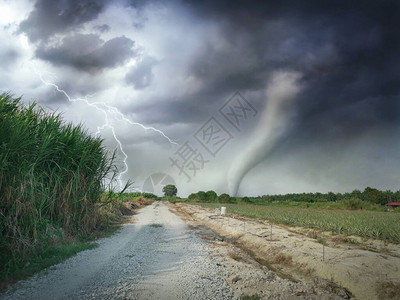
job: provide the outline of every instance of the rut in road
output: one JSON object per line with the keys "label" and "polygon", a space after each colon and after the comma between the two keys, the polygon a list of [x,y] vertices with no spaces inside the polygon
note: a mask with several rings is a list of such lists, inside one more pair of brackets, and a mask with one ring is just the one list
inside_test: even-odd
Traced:
{"label": "rut in road", "polygon": [[162,202],[156,202],[144,208],[136,216],[137,222],[125,225],[118,233],[109,238],[100,240],[98,249],[84,251],[62,263],[51,268],[46,274],[36,275],[30,279],[17,283],[0,296],[1,299],[234,299],[233,292],[225,281],[217,272],[214,262],[209,258],[207,246],[179,217],[170,212]]}

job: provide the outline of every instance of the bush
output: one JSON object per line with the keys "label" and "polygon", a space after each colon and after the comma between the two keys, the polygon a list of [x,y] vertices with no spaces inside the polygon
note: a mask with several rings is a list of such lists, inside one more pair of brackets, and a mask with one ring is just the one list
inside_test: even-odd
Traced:
{"label": "bush", "polygon": [[243,202],[248,203],[250,202],[250,199],[247,197],[243,197],[242,200]]}
{"label": "bush", "polygon": [[363,209],[366,207],[366,203],[364,203],[361,199],[357,198],[349,198],[341,201],[342,204],[344,208],[355,210],[356,209]]}
{"label": "bush", "polygon": [[33,104],[26,108],[20,102],[20,98],[14,100],[9,94],[1,94],[0,99],[0,256],[0,272],[4,276],[12,262],[42,248],[57,231],[76,236],[87,234],[95,228],[98,218],[98,204],[106,186],[103,180],[107,177],[113,183],[118,171],[114,164],[115,154],[108,153],[101,139],[88,135],[81,125],[65,124],[59,115],[47,113]]}
{"label": "bush", "polygon": [[147,199],[160,200],[160,197],[152,193],[142,192],[132,192],[130,193],[126,193],[118,194],[118,197],[123,199],[124,200],[128,199],[133,199],[137,197],[143,197]]}

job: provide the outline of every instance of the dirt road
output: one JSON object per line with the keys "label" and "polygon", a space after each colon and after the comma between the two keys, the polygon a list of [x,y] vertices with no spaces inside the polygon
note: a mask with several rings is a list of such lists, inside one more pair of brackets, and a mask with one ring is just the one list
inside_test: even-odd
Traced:
{"label": "dirt road", "polygon": [[[0,299],[223,299],[239,299],[245,296],[257,295],[261,299],[349,299],[342,289],[325,282],[302,282],[279,276],[268,267],[255,261],[252,256],[213,232],[209,227],[219,227],[213,229],[216,233],[224,224],[207,224],[193,220],[193,214],[182,213],[175,205],[156,202],[142,209],[135,216],[135,222],[127,224],[116,234],[109,238],[100,240],[98,248],[85,251],[27,280],[19,282],[0,295]],[[185,210],[195,207],[185,205]]]}
{"label": "dirt road", "polygon": [[121,231],[109,238],[100,240],[98,248],[82,252],[61,264],[57,265],[42,273],[9,288],[4,294],[0,295],[0,299],[235,299],[234,293],[225,280],[219,273],[215,262],[209,256],[207,244],[177,216],[171,213],[164,204],[156,202],[151,205],[142,209],[139,214],[135,216],[136,222],[124,225]]}

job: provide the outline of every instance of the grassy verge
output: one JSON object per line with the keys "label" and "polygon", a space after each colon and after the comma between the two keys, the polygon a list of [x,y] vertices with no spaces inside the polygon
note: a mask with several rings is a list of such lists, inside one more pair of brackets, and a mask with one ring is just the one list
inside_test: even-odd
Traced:
{"label": "grassy verge", "polygon": [[[96,248],[98,245],[95,241],[100,238],[105,238],[110,236],[120,229],[125,220],[124,216],[133,214],[134,210],[145,206],[151,204],[154,200],[150,198],[145,198],[141,196],[137,197],[128,197],[126,194],[118,195],[113,194],[112,201],[108,201],[106,206],[103,206],[102,214],[103,222],[98,224],[98,228],[89,234],[82,235],[74,237],[72,236],[59,238],[55,240],[50,244],[41,245],[40,250],[30,253],[30,255],[25,257],[18,257],[5,263],[7,272],[0,272],[0,291],[9,285],[9,284],[31,276],[38,272],[42,271],[71,257],[82,251]],[[109,197],[103,197],[103,199],[109,199]]]}
{"label": "grassy verge", "polygon": [[90,234],[77,237],[70,236],[66,237],[55,237],[55,240],[43,245],[35,251],[31,251],[29,255],[25,256],[19,256],[16,252],[16,256],[3,263],[3,272],[0,273],[0,290],[5,288],[9,284],[28,277],[51,266],[59,263],[75,255],[79,252],[96,248],[98,245],[95,241],[97,239],[110,236],[120,228],[120,220],[114,215],[112,223],[108,226],[94,231]]}
{"label": "grassy verge", "polygon": [[227,212],[250,218],[268,220],[274,223],[311,228],[322,230],[323,229],[340,234],[355,235],[368,238],[378,239],[398,244],[400,244],[400,214],[393,212],[359,211],[314,209],[308,208],[290,207],[257,205],[229,204],[212,203],[196,203],[204,207],[218,208],[222,205],[227,207]]}
{"label": "grassy verge", "polygon": [[24,259],[19,259],[18,261],[14,261],[9,265],[7,275],[3,274],[0,277],[0,290],[4,288],[9,284],[28,277],[51,266],[61,262],[81,251],[95,248],[98,244],[91,242],[78,241],[69,243],[51,246],[45,248],[39,253],[34,254]]}
{"label": "grassy verge", "polygon": [[118,220],[124,208],[124,201],[133,195],[122,197],[110,192],[119,173],[115,163],[116,152],[108,152],[101,138],[92,136],[80,125],[74,125],[63,121],[60,115],[48,113],[34,104],[29,106],[23,105],[20,98],[14,98],[7,94],[0,94],[0,282],[11,281],[31,274],[52,264],[60,261],[82,250],[94,247],[90,241],[94,236],[106,234]]}

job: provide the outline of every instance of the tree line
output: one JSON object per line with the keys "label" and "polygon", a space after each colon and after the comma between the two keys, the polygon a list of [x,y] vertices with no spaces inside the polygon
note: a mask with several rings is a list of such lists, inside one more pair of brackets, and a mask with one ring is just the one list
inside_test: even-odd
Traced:
{"label": "tree line", "polygon": [[305,202],[309,203],[318,202],[331,202],[346,201],[350,200],[354,202],[366,202],[366,203],[383,205],[390,202],[396,202],[400,201],[400,190],[395,192],[389,190],[383,191],[371,187],[367,187],[362,191],[356,189],[351,192],[341,193],[332,193],[334,192],[322,193],[318,192],[314,193],[295,193],[272,195],[264,195],[256,197],[232,197],[225,193],[218,196],[216,192],[211,190],[206,192],[204,191],[200,191],[196,193],[193,193],[188,196],[188,200],[194,202],[208,202],[231,203],[245,203],[262,204],[266,202],[284,201],[291,202]]}

